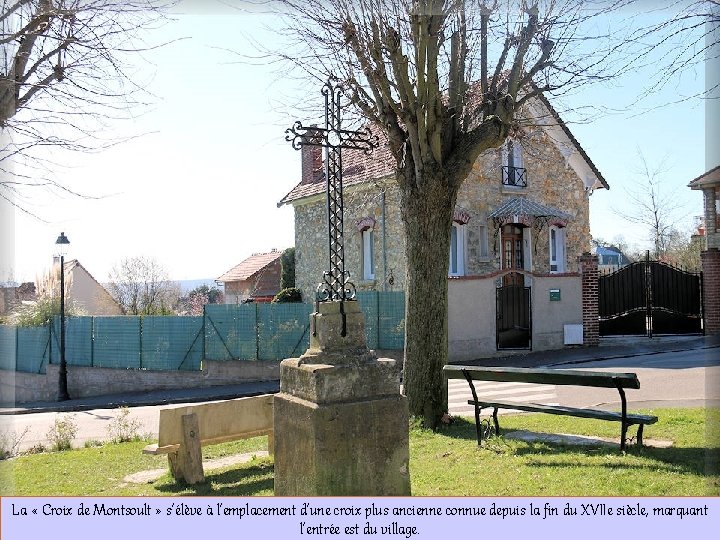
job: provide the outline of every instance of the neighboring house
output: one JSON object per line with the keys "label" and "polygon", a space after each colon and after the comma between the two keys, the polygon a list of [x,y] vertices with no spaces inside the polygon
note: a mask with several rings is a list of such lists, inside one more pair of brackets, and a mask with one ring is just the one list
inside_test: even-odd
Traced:
{"label": "neighboring house", "polygon": [[[65,261],[64,267],[67,290],[67,300],[74,305],[81,314],[92,316],[109,316],[122,315],[122,309],[109,293],[87,270],[78,260]],[[23,304],[34,303],[37,299],[35,283],[22,283],[19,287],[3,288],[0,294],[0,315],[11,313]],[[59,265],[59,258],[54,257],[54,265]]]}
{"label": "neighboring house", "polygon": [[614,246],[601,245],[594,242],[592,251],[598,258],[598,268],[600,272],[611,272],[628,265],[631,261],[618,247]]}
{"label": "neighboring house", "polygon": [[701,254],[701,262],[703,274],[702,288],[703,294],[704,331],[706,335],[720,335],[720,296],[718,292],[720,288],[720,166],[716,166],[702,175],[694,179],[689,183],[689,187],[694,190],[702,190],[704,199],[704,250]]}
{"label": "neighboring house", "polygon": [[705,241],[703,249],[720,248],[720,165],[691,181],[688,185],[692,190],[699,190],[703,192],[704,204],[704,220],[703,218]]}
{"label": "neighboring house", "polygon": [[[65,261],[64,267],[69,289],[67,298],[85,315],[94,316],[114,316],[123,314],[121,307],[110,294],[89,272],[78,260]],[[56,265],[60,262],[56,259]]]}
{"label": "neighboring house", "polygon": [[24,303],[34,301],[36,297],[36,291],[35,284],[31,282],[27,282],[17,286],[6,286],[0,287],[0,316],[8,315],[14,311]]}
{"label": "neighboring house", "polygon": [[[525,337],[518,341],[504,341],[500,334],[505,331],[501,314],[496,312],[496,287],[514,284],[535,287],[547,277],[561,277],[577,271],[577,258],[590,250],[589,196],[595,189],[608,188],[607,183],[560,117],[544,97],[526,103],[524,123],[501,148],[489,150],[481,155],[459,193],[452,222],[449,275],[451,279],[449,315],[451,358],[470,358],[479,353],[498,348],[552,348],[563,344],[563,324],[581,322],[582,314],[578,273],[573,274],[572,308],[566,291],[561,310],[556,300],[550,305],[554,327],[545,329],[542,322],[531,330],[529,324],[515,324],[524,328]],[[399,192],[393,178],[394,164],[386,142],[381,139],[380,147],[368,156],[360,152],[344,150],[345,266],[358,290],[404,291],[405,265],[404,241],[399,205]],[[279,203],[293,205],[295,215],[296,283],[306,301],[310,301],[328,263],[325,186],[321,151],[315,146],[302,146],[302,179]],[[548,290],[532,292],[533,313],[547,307]],[[461,298],[457,306],[452,306],[455,296]]]}
{"label": "neighboring house", "polygon": [[280,259],[282,252],[274,249],[270,252],[254,254],[216,279],[224,284],[224,304],[235,304],[249,301],[260,302],[270,302],[280,290],[281,272],[281,264]]}

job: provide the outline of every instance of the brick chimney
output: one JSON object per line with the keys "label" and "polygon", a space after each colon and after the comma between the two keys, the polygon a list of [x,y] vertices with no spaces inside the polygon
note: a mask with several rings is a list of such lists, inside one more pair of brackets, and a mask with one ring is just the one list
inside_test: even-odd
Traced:
{"label": "brick chimney", "polygon": [[[323,156],[322,147],[319,146],[301,145],[302,184],[309,184],[318,182],[323,177]],[[313,125],[304,136],[304,140],[319,143],[321,137],[319,133],[312,130]]]}

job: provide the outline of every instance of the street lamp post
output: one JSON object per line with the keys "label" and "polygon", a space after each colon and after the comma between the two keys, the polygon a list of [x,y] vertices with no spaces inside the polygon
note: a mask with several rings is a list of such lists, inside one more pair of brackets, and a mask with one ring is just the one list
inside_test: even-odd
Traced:
{"label": "street lamp post", "polygon": [[59,374],[58,401],[64,401],[70,399],[67,387],[67,367],[65,353],[65,290],[64,267],[64,259],[69,243],[68,239],[62,231],[56,242],[57,249],[60,257],[60,315],[61,319],[60,324],[60,363]]}

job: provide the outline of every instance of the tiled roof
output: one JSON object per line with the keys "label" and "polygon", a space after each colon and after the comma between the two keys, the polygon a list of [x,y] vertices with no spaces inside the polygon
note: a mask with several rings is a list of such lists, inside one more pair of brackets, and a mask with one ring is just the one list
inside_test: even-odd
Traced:
{"label": "tiled roof", "polygon": [[[361,151],[343,150],[343,186],[350,186],[372,180],[377,180],[395,173],[395,161],[390,151],[388,142],[384,132],[380,127],[371,127],[371,131],[379,137],[379,146],[369,156]],[[609,189],[609,185],[557,112],[543,94],[538,94],[540,100],[586,162],[605,189]],[[320,175],[313,182],[307,183],[301,182],[279,201],[278,207],[300,199],[325,192],[326,186],[324,175]]]}
{"label": "tiled roof", "polygon": [[255,254],[249,257],[219,277],[217,281],[226,282],[243,281],[248,279],[261,270],[276,260],[282,255],[282,251],[271,251],[273,252]]}
{"label": "tiled roof", "polygon": [[[378,136],[379,146],[369,155],[362,151],[346,149],[342,151],[343,169],[343,186],[350,186],[382,178],[395,173],[395,161],[390,151],[387,139],[383,131],[379,127],[371,128],[372,133]],[[278,207],[296,200],[313,195],[325,192],[326,188],[325,174],[320,174],[313,182],[309,183],[302,182],[297,185],[278,202]]]}
{"label": "tiled roof", "polygon": [[716,166],[716,167],[710,170],[696,178],[687,185],[693,189],[702,189],[703,187],[707,187],[715,185],[720,185],[720,166]]}
{"label": "tiled roof", "polygon": [[489,217],[496,218],[503,218],[515,216],[527,216],[531,218],[543,217],[556,218],[563,220],[569,220],[572,216],[560,210],[542,204],[534,200],[521,197],[514,197],[507,200],[491,213]]}

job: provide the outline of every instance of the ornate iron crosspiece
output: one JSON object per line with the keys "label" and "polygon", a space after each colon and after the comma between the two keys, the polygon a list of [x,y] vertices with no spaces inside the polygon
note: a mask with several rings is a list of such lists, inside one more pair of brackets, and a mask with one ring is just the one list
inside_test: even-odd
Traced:
{"label": "ornate iron crosspiece", "polygon": [[329,250],[329,269],[323,273],[323,280],[318,286],[316,296],[317,302],[330,301],[343,301],[355,298],[355,287],[349,278],[349,273],[345,269],[343,216],[344,212],[343,193],[342,149],[361,150],[369,155],[378,145],[378,138],[367,128],[357,131],[341,129],[340,100],[343,88],[328,81],[323,87],[321,91],[325,98],[325,124],[323,129],[315,126],[306,127],[299,121],[295,122],[292,127],[286,130],[286,140],[292,143],[293,148],[298,150],[305,146],[318,146],[324,148],[324,169],[326,182]]}

